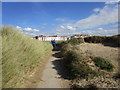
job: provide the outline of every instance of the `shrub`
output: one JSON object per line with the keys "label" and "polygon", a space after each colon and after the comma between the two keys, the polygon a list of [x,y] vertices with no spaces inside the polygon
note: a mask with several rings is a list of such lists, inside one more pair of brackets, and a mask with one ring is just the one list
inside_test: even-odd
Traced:
{"label": "shrub", "polygon": [[90,68],[89,67],[89,66],[82,63],[79,63],[75,62],[77,63],[72,63],[71,68],[71,76],[74,78],[79,78],[77,77],[82,78],[88,78],[97,74],[98,73],[94,71]]}
{"label": "shrub", "polygon": [[67,42],[73,45],[79,44],[84,42],[84,39],[82,38],[73,38],[67,41]]}
{"label": "shrub", "polygon": [[88,37],[84,38],[85,42],[87,42],[98,43],[102,43],[102,41],[107,37],[101,36],[91,36],[93,37]]}
{"label": "shrub", "polygon": [[109,36],[111,37],[106,37],[103,41],[103,43],[110,43],[114,45],[115,46],[120,47],[120,36]]}
{"label": "shrub", "polygon": [[96,66],[97,66],[104,70],[109,71],[113,71],[114,66],[107,60],[101,57],[95,57],[93,60]]}
{"label": "shrub", "polygon": [[[84,42],[84,39],[82,38],[73,38],[71,39],[66,41],[58,42],[57,45],[58,49],[62,52],[61,53],[62,58],[66,52],[70,50],[74,50],[77,49],[75,45],[79,44]],[[74,48],[73,46],[74,44]]]}
{"label": "shrub", "polygon": [[91,43],[89,42],[94,43],[101,43],[106,44],[104,43],[112,44],[112,46],[115,46],[120,47],[120,36],[119,35],[115,36],[108,36],[110,37],[106,36],[93,36],[84,38],[85,42]]}
{"label": "shrub", "polygon": [[95,75],[99,74],[97,72],[92,70],[87,64],[87,59],[89,58],[87,58],[81,53],[79,47],[78,49],[76,45],[82,43],[83,41],[83,39],[81,38],[74,38],[72,39],[71,39],[67,41],[59,43],[59,45],[61,48],[60,47],[61,52],[61,56],[63,56],[63,60],[64,66],[68,72],[66,73],[68,73],[68,77],[72,78],[73,79],[78,77],[82,78],[86,78],[90,77],[94,75]]}
{"label": "shrub", "polygon": [[78,78],[88,78],[89,77],[97,74],[97,72],[92,70],[87,64],[86,66],[84,59],[85,61],[85,57],[84,57],[78,53],[74,50],[69,50],[71,51],[67,51],[64,58],[64,62],[69,74],[69,77],[74,78],[72,79],[80,77]]}

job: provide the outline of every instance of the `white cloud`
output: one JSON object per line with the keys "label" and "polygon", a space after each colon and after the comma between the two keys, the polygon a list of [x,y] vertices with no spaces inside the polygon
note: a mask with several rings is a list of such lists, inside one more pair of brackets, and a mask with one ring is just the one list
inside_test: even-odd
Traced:
{"label": "white cloud", "polygon": [[66,28],[62,25],[61,24],[60,28],[64,29]]}
{"label": "white cloud", "polygon": [[108,27],[113,28],[118,28],[118,23],[116,24],[111,25]]}
{"label": "white cloud", "polygon": [[[112,35],[117,34],[118,29],[117,31],[117,29],[111,30],[106,30],[105,27],[103,29],[103,26],[106,26],[109,28],[110,26],[108,25],[116,25],[114,24],[118,23],[118,5],[116,4],[113,5],[107,4],[102,8],[97,8],[93,9],[94,12],[96,12],[86,18],[81,20],[79,20],[74,23],[68,23],[60,25],[58,29],[56,30],[59,30],[59,35],[60,33],[63,34],[67,33],[72,34],[73,34],[77,32],[79,29],[79,31],[82,30],[81,34],[82,33],[87,34],[106,35]],[[92,31],[82,31],[85,29],[92,29],[95,31],[90,30]],[[99,13],[96,13],[97,11]],[[96,30],[94,29],[97,28]]]}
{"label": "white cloud", "polygon": [[61,25],[60,28],[61,31],[75,31],[76,29],[74,26],[70,25]]}
{"label": "white cloud", "polygon": [[107,30],[103,30],[105,29],[101,30],[97,30],[91,31],[92,30],[88,31],[82,31],[77,33],[79,33],[92,35],[101,36],[108,36],[117,35],[118,34],[118,30],[117,29]]}
{"label": "white cloud", "polygon": [[102,28],[98,28],[98,30],[105,30]]}
{"label": "white cloud", "polygon": [[37,33],[38,35],[39,30],[38,29],[34,29],[27,27],[28,28],[23,28],[19,26],[16,26],[16,30],[17,28],[21,33],[32,36],[36,36]]}
{"label": "white cloud", "polygon": [[104,3],[106,4],[115,4],[119,2],[119,0],[115,0],[113,1],[108,1]]}
{"label": "white cloud", "polygon": [[28,31],[32,31],[32,28],[25,28],[22,30]]}
{"label": "white cloud", "polygon": [[71,26],[67,26],[67,29],[71,31],[75,31],[77,29],[75,27]]}
{"label": "white cloud", "polygon": [[98,14],[93,14],[87,18],[80,20],[76,22],[75,26],[79,27],[81,29],[86,29],[93,28],[104,25],[111,24],[117,22],[118,22],[118,7],[116,6],[112,7],[112,6],[107,5],[102,9],[100,10]]}
{"label": "white cloud", "polygon": [[95,12],[99,12],[100,10],[100,8],[96,8],[92,10]]}
{"label": "white cloud", "polygon": [[38,32],[40,30],[36,29],[33,29],[33,31]]}
{"label": "white cloud", "polygon": [[18,29],[22,28],[20,26],[16,26],[17,30]]}
{"label": "white cloud", "polygon": [[19,26],[16,26],[16,29],[26,31],[33,31],[38,32],[40,30],[36,29],[34,29],[27,27],[29,28],[23,28]]}

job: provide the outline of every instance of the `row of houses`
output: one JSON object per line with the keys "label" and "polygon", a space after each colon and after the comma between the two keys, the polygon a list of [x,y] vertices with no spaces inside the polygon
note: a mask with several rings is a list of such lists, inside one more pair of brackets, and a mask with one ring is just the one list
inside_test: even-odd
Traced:
{"label": "row of houses", "polygon": [[84,38],[89,36],[91,35],[80,34],[76,34],[70,37],[70,38],[66,36],[56,36],[58,35],[54,36],[41,36],[43,35],[39,36],[36,36],[35,38],[42,41],[49,41],[53,40],[60,41],[65,41],[71,38]]}
{"label": "row of houses", "polygon": [[66,36],[36,36],[36,39],[43,41],[49,41],[53,40],[60,41],[65,41],[69,38]]}

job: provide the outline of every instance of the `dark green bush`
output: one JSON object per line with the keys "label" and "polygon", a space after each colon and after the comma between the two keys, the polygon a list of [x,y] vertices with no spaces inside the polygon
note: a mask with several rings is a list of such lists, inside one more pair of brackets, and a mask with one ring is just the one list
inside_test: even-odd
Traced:
{"label": "dark green bush", "polygon": [[114,45],[115,46],[116,46],[120,47],[120,36],[113,36],[109,37],[106,37],[103,41],[103,43],[110,43]]}
{"label": "dark green bush", "polygon": [[113,71],[114,66],[112,65],[114,64],[112,64],[107,60],[101,57],[95,57],[93,60],[96,66],[97,66],[104,70],[109,71]]}
{"label": "dark green bush", "polygon": [[78,60],[78,55],[75,51],[71,50],[67,51],[66,52],[64,55],[64,59],[66,59],[64,61],[66,65],[69,65],[74,62]]}
{"label": "dark green bush", "polygon": [[63,41],[61,42],[57,42],[57,47],[60,51],[64,49],[63,48],[67,46],[68,42],[67,41]]}
{"label": "dark green bush", "polygon": [[69,77],[74,78],[78,78],[76,77],[83,78],[88,78],[89,77],[97,74],[97,72],[93,71],[89,66],[84,63],[83,62],[82,60],[86,59],[81,55],[77,53],[74,51],[69,51],[67,52],[66,52],[64,60],[64,64],[68,71],[69,75]]}
{"label": "dark green bush", "polygon": [[90,36],[92,37],[88,37],[84,38],[85,42],[98,43],[102,43],[102,41],[107,37],[103,36]]}
{"label": "dark green bush", "polygon": [[120,36],[116,35],[117,36],[108,36],[110,37],[106,36],[93,36],[84,38],[84,41],[90,43],[100,43],[107,44],[108,43],[110,45],[120,47]]}
{"label": "dark green bush", "polygon": [[82,63],[79,63],[75,62],[77,63],[72,63],[70,67],[71,69],[71,71],[70,72],[72,77],[75,78],[79,77],[80,78],[88,78],[97,74],[98,73],[94,71],[90,68],[88,68],[90,67]]}

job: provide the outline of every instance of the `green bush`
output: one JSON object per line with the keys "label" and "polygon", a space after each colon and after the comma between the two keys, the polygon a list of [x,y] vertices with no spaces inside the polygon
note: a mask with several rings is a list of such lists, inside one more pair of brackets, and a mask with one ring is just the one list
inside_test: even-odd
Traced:
{"label": "green bush", "polygon": [[84,42],[84,39],[82,38],[73,38],[67,41],[67,42],[73,45],[76,45]]}
{"label": "green bush", "polygon": [[[79,44],[84,42],[84,39],[82,38],[73,38],[71,39],[66,41],[58,42],[57,45],[58,48],[61,52],[61,56],[65,56],[63,55],[69,50],[73,50],[77,49],[75,45]],[[74,46],[74,47],[73,48],[73,46]]]}
{"label": "green bush", "polygon": [[85,42],[98,43],[102,43],[102,41],[107,37],[103,36],[90,36],[92,37],[88,37],[84,38]]}
{"label": "green bush", "polygon": [[92,70],[89,66],[85,64],[84,59],[85,61],[85,57],[84,57],[76,52],[75,50],[69,50],[71,51],[67,51],[64,58],[64,62],[69,74],[69,77],[74,78],[79,78],[77,77],[82,78],[88,78],[89,77],[97,74],[97,72]]}
{"label": "green bush", "polygon": [[85,42],[94,43],[100,43],[107,44],[107,43],[113,46],[115,46],[120,47],[120,36],[118,35],[114,36],[108,36],[110,37],[106,36],[93,36],[84,38]]}
{"label": "green bush", "polygon": [[103,43],[110,43],[114,45],[115,46],[116,46],[120,47],[120,36],[109,36],[111,37],[106,37],[103,41]]}
{"label": "green bush", "polygon": [[87,78],[98,74],[97,72],[92,70],[87,64],[87,62],[86,64],[88,58],[86,58],[81,52],[80,54],[80,50],[79,47],[78,49],[76,45],[84,42],[85,41],[81,38],[72,38],[74,39],[70,39],[70,40],[59,43],[59,45],[61,48],[60,47],[61,53],[62,57],[63,55],[63,60],[64,66],[68,72],[66,73],[68,73],[68,77],[73,78],[78,78],[76,77],[83,78]]}
{"label": "green bush", "polygon": [[101,57],[95,57],[93,60],[96,66],[97,66],[104,70],[109,71],[113,71],[114,66],[107,60]]}
{"label": "green bush", "polygon": [[78,78],[76,77],[83,78],[88,78],[97,74],[98,73],[94,71],[90,68],[88,68],[90,67],[82,63],[79,63],[75,62],[77,63],[72,63],[70,67],[71,67],[71,71],[69,72],[71,72],[71,76],[74,78]]}

